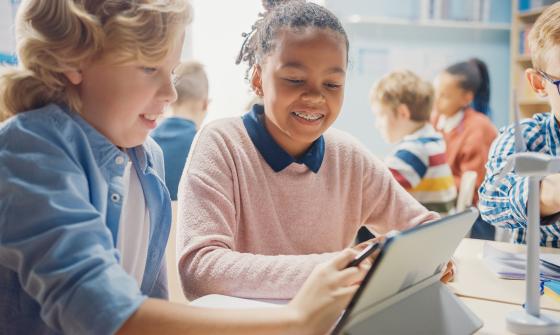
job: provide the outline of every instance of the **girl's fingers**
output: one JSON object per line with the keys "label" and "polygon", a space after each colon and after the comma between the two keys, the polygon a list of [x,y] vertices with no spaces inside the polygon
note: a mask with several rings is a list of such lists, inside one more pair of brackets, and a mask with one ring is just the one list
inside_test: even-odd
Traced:
{"label": "girl's fingers", "polygon": [[368,264],[364,264],[357,267],[352,267],[338,272],[338,273],[334,274],[333,279],[338,286],[348,286],[362,281],[370,267]]}
{"label": "girl's fingers", "polygon": [[358,254],[358,252],[354,250],[350,249],[347,248],[342,251],[332,260],[333,264],[337,270],[343,270]]}
{"label": "girl's fingers", "polygon": [[354,285],[342,287],[336,290],[334,294],[337,298],[346,299],[350,300],[354,294],[355,294],[359,287],[359,286],[360,285],[356,284]]}

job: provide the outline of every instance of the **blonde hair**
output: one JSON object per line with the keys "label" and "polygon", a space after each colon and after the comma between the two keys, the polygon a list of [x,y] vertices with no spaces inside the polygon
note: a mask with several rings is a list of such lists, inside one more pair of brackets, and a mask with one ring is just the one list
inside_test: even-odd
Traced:
{"label": "blonde hair", "polygon": [[425,121],[429,120],[433,102],[434,90],[432,84],[423,80],[413,72],[408,70],[401,70],[392,72],[385,76],[374,85],[371,91],[370,97],[371,101],[379,102],[384,105],[390,108],[394,111],[399,105],[403,104],[407,106],[411,114],[411,120],[416,121]]}
{"label": "blonde hair", "polygon": [[16,21],[17,54],[19,63],[18,67],[5,67],[0,70],[0,121],[18,113],[37,108],[49,103],[65,104],[75,111],[80,112],[81,104],[77,88],[63,75],[66,71],[79,69],[82,64],[102,55],[108,55],[116,64],[137,61],[152,64],[164,58],[178,40],[184,28],[190,19],[190,6],[187,0],[43,0],[24,0],[19,9]]}
{"label": "blonde hair", "polygon": [[208,98],[208,92],[209,88],[208,79],[203,65],[196,61],[188,61],[180,64],[175,70],[175,86],[178,96],[177,101],[173,104],[178,105],[188,101],[199,100],[204,100]]}
{"label": "blonde hair", "polygon": [[528,38],[532,61],[534,67],[541,70],[544,70],[547,62],[546,58],[550,50],[560,45],[560,2],[557,2],[549,7],[540,15],[531,29]]}

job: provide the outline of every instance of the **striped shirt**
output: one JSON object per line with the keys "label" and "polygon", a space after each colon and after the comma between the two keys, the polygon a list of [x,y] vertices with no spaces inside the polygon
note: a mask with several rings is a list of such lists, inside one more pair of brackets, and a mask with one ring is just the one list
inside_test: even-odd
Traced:
{"label": "striped shirt", "polygon": [[[514,153],[514,125],[500,129],[500,136],[492,145],[486,167],[486,174],[485,179],[479,191],[480,198],[479,207],[484,220],[494,225],[503,227],[513,231],[513,242],[518,243],[526,243],[527,206],[528,188],[528,177],[521,177],[510,171],[503,180],[496,180],[497,176],[505,165],[508,157]],[[560,130],[555,118],[551,113],[542,113],[521,122],[522,133],[526,143],[527,151],[543,153],[556,156],[560,156]],[[540,229],[540,246],[559,248],[560,230],[560,225],[556,220],[556,215],[542,219]]]}
{"label": "striped shirt", "polygon": [[451,170],[446,161],[446,146],[443,138],[428,122],[424,127],[405,137],[397,146],[391,155],[386,158],[386,163],[396,180],[422,204],[430,210],[445,214],[454,208],[457,195],[456,188]]}

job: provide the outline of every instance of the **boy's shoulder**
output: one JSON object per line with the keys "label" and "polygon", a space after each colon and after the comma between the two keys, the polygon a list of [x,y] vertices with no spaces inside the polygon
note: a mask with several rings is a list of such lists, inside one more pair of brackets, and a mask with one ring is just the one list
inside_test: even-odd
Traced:
{"label": "boy's shoulder", "polygon": [[[545,133],[549,123],[553,117],[551,113],[540,113],[533,115],[533,117],[520,120],[520,129],[522,134],[526,135],[528,130],[531,130],[530,134],[539,133]],[[515,129],[515,123],[512,123],[500,128],[499,132],[501,136],[508,135],[514,135]]]}
{"label": "boy's shoulder", "polygon": [[50,104],[40,108],[19,113],[0,123],[0,138],[0,142],[11,141],[15,141],[29,137],[42,137],[48,139],[56,139],[71,136],[72,130],[75,126],[75,122],[69,114],[59,106],[54,104]]}

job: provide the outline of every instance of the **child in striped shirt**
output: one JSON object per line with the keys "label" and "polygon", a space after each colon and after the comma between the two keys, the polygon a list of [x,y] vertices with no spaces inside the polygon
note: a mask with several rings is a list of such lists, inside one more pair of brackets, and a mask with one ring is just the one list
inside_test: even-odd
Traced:
{"label": "child in striped shirt", "polygon": [[411,71],[404,70],[393,72],[387,75],[374,85],[371,94],[371,101],[372,109],[376,117],[376,125],[386,140],[390,143],[398,143],[392,153],[387,157],[386,162],[395,179],[421,203],[428,209],[444,214],[454,208],[457,192],[453,177],[445,155],[446,146],[443,137],[436,132],[429,122],[433,99],[433,88],[431,84],[424,81]]}

